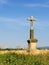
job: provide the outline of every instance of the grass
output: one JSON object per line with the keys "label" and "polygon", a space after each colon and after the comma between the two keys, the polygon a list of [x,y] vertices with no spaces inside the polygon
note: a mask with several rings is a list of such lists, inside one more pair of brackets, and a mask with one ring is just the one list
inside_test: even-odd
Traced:
{"label": "grass", "polygon": [[45,54],[34,55],[26,54],[28,55],[22,54],[11,53],[7,53],[5,54],[0,54],[0,65],[49,65],[49,53]]}

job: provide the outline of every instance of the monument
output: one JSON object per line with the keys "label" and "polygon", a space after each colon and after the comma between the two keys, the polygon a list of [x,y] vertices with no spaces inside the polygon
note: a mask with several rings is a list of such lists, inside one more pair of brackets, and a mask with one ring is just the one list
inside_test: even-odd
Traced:
{"label": "monument", "polygon": [[29,21],[30,21],[30,38],[31,39],[27,40],[28,44],[28,51],[30,51],[30,52],[37,49],[36,48],[37,39],[34,39],[34,33],[33,22],[37,20],[32,16],[26,19]]}

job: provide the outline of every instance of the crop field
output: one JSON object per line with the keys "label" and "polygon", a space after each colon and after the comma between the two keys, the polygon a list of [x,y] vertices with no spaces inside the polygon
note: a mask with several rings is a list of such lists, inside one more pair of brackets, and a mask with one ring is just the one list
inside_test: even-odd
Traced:
{"label": "crop field", "polygon": [[34,55],[30,54],[25,54],[27,55],[23,54],[11,53],[7,53],[3,54],[0,54],[0,65],[49,65],[49,53],[45,54]]}

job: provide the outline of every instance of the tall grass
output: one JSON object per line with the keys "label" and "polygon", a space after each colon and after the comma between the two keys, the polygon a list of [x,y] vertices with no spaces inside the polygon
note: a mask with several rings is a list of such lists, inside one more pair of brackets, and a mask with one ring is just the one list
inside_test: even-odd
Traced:
{"label": "tall grass", "polygon": [[0,65],[49,65],[49,53],[45,54],[34,55],[26,54],[28,55],[22,54],[10,53],[5,53],[7,54],[3,54],[1,55],[0,53]]}

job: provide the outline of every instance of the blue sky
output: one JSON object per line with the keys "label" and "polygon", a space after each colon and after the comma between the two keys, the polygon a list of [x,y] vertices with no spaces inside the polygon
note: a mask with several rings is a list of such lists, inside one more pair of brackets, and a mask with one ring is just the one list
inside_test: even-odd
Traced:
{"label": "blue sky", "polygon": [[0,0],[0,47],[4,48],[2,47],[7,48],[11,48],[22,47],[27,48],[28,44],[27,41],[29,38],[30,23],[31,22],[27,21],[27,17],[32,16],[34,16],[36,18],[36,22],[34,22],[34,34],[35,38],[39,39],[38,40],[37,47],[44,46],[49,46],[49,0]]}

